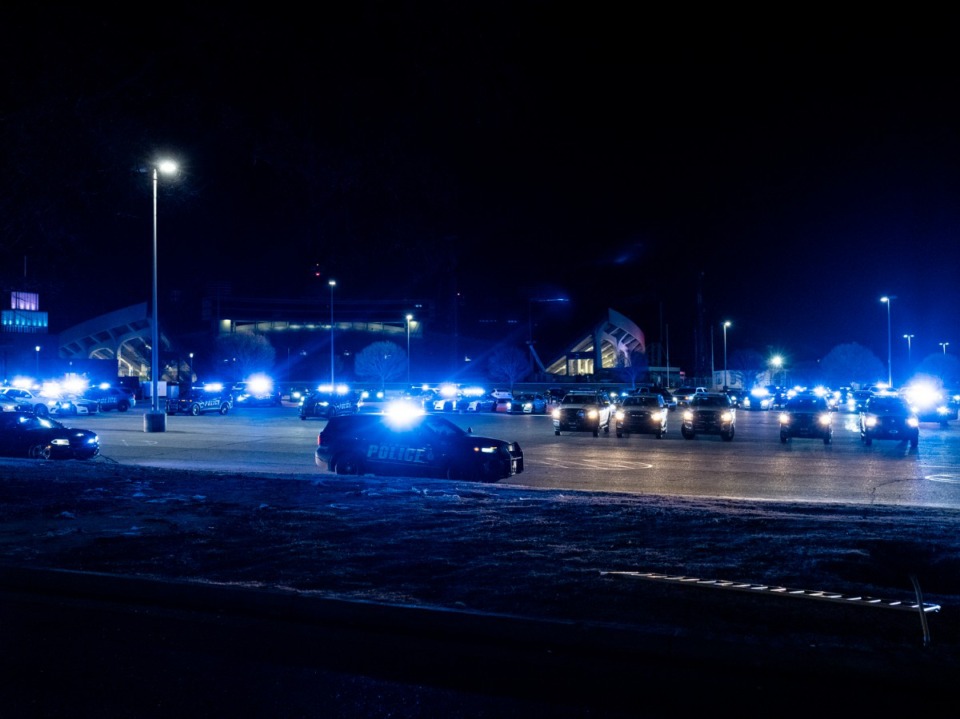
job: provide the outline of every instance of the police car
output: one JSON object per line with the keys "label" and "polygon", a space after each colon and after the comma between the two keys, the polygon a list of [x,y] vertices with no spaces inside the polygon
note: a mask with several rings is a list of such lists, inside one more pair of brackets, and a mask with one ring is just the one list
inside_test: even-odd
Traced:
{"label": "police car", "polygon": [[324,390],[319,390],[312,393],[303,400],[298,409],[299,419],[304,420],[311,418],[323,418],[328,419],[342,415],[348,415],[357,413],[362,402],[361,395],[356,392],[332,392]]}
{"label": "police car", "polygon": [[342,475],[420,476],[484,482],[494,482],[523,472],[523,453],[518,443],[477,436],[441,416],[427,414],[411,415],[377,415],[355,414],[332,417],[319,435],[315,456],[316,465],[322,469]]}
{"label": "police car", "polygon": [[221,415],[226,415],[232,407],[232,400],[230,394],[219,384],[210,384],[201,386],[194,386],[182,391],[178,397],[168,398],[166,402],[166,413],[170,415],[183,414],[195,416],[208,413],[217,413]]}

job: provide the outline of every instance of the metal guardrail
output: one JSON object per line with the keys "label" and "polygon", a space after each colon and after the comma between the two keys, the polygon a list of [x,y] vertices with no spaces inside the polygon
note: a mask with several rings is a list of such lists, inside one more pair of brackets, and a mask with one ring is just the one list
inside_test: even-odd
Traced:
{"label": "metal guardrail", "polygon": [[882,608],[915,612],[919,614],[923,633],[923,643],[926,647],[930,642],[930,636],[925,614],[940,611],[940,605],[922,601],[919,585],[915,577],[911,576],[917,598],[916,601],[890,600],[862,595],[849,595],[821,590],[809,590],[770,585],[714,579],[702,579],[681,575],[669,575],[651,572],[629,571],[602,571],[601,575],[630,577],[672,584],[739,591],[777,596],[801,598],[844,604],[850,606],[858,606]]}

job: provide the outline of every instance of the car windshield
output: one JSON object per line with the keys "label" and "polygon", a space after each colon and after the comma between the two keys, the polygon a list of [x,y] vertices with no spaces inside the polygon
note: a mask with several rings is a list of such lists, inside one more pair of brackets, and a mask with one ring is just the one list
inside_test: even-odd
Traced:
{"label": "car windshield", "polygon": [[729,399],[725,397],[717,397],[702,395],[698,395],[693,398],[693,404],[697,406],[729,406]]}
{"label": "car windshield", "polygon": [[623,404],[626,406],[652,406],[659,407],[660,405],[659,399],[657,395],[653,395],[651,396],[641,396],[629,397],[625,399]]}
{"label": "car windshield", "polygon": [[786,405],[787,410],[799,411],[826,410],[826,405],[825,400],[813,397],[809,398],[795,398],[789,401]]}

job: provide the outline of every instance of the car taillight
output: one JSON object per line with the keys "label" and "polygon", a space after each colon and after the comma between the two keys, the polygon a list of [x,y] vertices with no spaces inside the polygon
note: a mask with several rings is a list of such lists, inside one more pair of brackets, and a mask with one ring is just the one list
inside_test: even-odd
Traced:
{"label": "car taillight", "polygon": [[322,445],[322,434],[318,434],[317,446]]}

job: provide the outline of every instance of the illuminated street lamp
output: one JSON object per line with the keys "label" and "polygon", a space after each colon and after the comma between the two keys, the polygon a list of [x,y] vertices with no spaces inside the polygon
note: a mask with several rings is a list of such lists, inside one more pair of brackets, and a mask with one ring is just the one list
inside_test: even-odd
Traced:
{"label": "illuminated street lamp", "polygon": [[723,327],[724,349],[724,390],[729,386],[728,376],[727,355],[727,329],[733,324],[729,321],[725,321],[722,326]]}
{"label": "illuminated street lamp", "polygon": [[405,318],[406,320],[407,349],[407,384],[410,385],[410,367],[411,363],[410,358],[410,324],[413,319],[413,315],[408,313]]}
{"label": "illuminated street lamp", "polygon": [[949,344],[949,342],[940,342],[939,345],[941,346],[944,356],[946,353],[946,348]]}
{"label": "illuminated street lamp", "polygon": [[781,371],[781,379],[780,386],[785,386],[785,379],[783,375],[785,372],[783,365],[784,364],[783,359],[780,355],[776,355],[770,358],[771,366],[772,364],[776,371]]}
{"label": "illuminated street lamp", "polygon": [[41,346],[37,345],[35,347],[36,369],[36,378],[38,382],[40,378],[39,365],[39,357]]}
{"label": "illuminated street lamp", "polygon": [[334,361],[335,359],[334,346],[334,288],[336,285],[336,280],[332,279],[328,282],[330,289],[330,362],[331,360],[330,377],[331,391],[335,391],[335,376]]}
{"label": "illuminated street lamp", "polygon": [[912,364],[911,358],[912,344],[912,340],[915,335],[913,334],[904,334],[903,338],[907,340],[908,348],[908,365]]}
{"label": "illuminated street lamp", "polygon": [[891,295],[881,297],[879,300],[887,305],[888,352],[888,386],[893,387],[892,376],[892,345],[891,322],[891,310],[892,300],[896,298],[896,296]]}
{"label": "illuminated street lamp", "polygon": [[163,160],[152,167],[153,223],[153,256],[152,279],[152,325],[151,368],[152,398],[151,409],[144,414],[144,432],[163,432],[166,428],[166,412],[160,409],[158,393],[160,343],[158,317],[157,224],[157,201],[158,173],[169,174],[175,174],[178,168],[175,162],[167,160]]}

